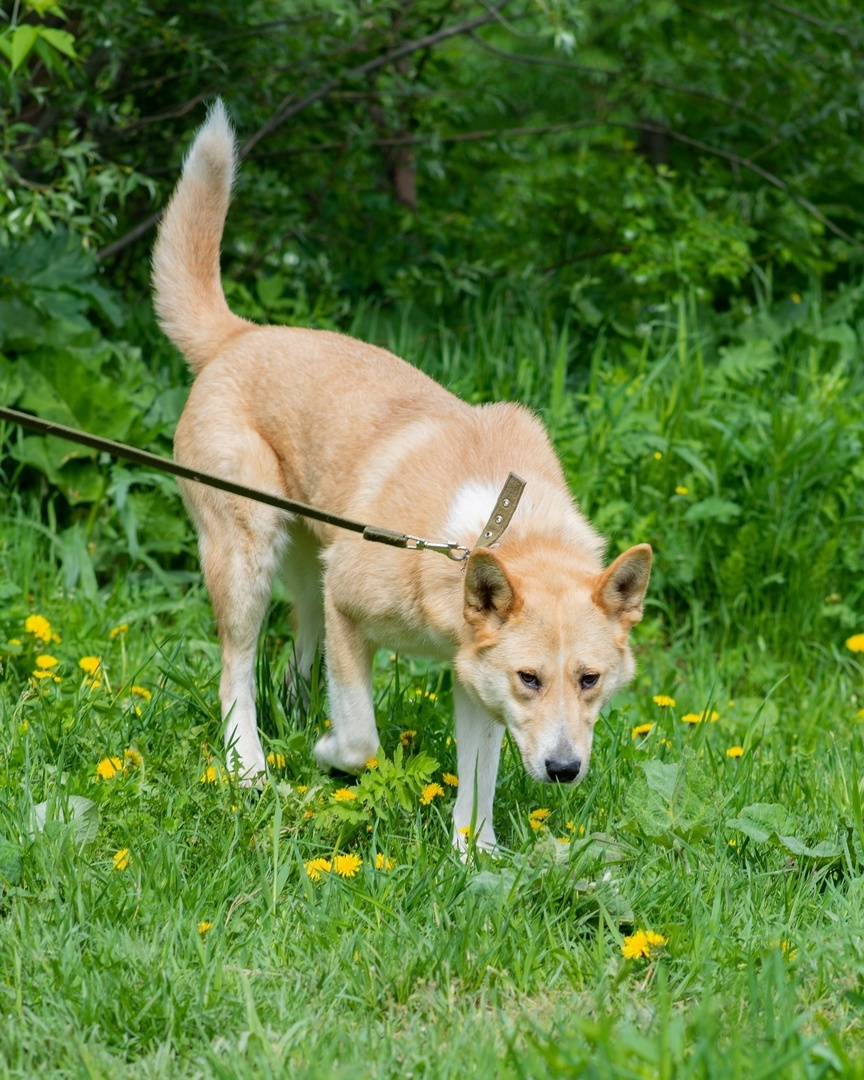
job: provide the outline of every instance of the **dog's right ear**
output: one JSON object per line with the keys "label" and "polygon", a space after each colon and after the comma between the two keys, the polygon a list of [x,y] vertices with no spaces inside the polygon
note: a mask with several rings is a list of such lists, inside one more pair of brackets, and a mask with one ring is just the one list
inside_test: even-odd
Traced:
{"label": "dog's right ear", "polygon": [[466,620],[476,626],[492,620],[499,624],[521,607],[521,601],[512,582],[498,557],[490,550],[480,548],[469,556],[465,573],[464,612]]}

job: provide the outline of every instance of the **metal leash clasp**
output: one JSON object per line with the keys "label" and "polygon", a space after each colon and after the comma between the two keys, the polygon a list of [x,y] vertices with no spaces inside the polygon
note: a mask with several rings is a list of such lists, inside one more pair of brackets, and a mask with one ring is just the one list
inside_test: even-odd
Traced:
{"label": "metal leash clasp", "polygon": [[437,542],[406,534],[408,542],[405,547],[409,550],[430,550],[444,554],[453,561],[461,562],[465,561],[470,553],[469,547],[453,542]]}

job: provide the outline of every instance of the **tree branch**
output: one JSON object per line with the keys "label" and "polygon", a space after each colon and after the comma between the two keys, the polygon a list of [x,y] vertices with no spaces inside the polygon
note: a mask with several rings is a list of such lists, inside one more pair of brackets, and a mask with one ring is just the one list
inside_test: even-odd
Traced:
{"label": "tree branch", "polygon": [[[432,47],[447,39],[466,33],[497,18],[499,10],[506,6],[509,0],[496,0],[495,4],[488,8],[485,14],[442,29],[401,45],[380,56],[355,67],[329,80],[316,90],[296,102],[289,94],[268,120],[244,144],[239,151],[239,159],[244,159],[255,145],[286,121],[316,102],[326,97],[333,89],[349,79],[358,78],[420,50]],[[150,215],[125,234],[102,248],[96,254],[97,260],[103,261],[117,254],[151,229],[159,221],[161,210]]]}

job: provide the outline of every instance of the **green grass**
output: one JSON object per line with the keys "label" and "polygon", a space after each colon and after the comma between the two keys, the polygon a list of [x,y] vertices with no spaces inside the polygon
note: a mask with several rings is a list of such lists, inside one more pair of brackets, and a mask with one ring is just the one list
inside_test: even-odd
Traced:
{"label": "green grass", "polygon": [[[132,553],[108,506],[86,523],[54,519],[33,486],[3,494],[0,545],[0,1076],[597,1077],[864,1076],[864,829],[859,791],[864,767],[864,669],[844,640],[864,628],[862,561],[864,397],[857,293],[826,309],[816,299],[767,305],[742,322],[701,326],[687,305],[660,312],[642,340],[592,344],[581,367],[563,329],[501,303],[474,311],[459,334],[366,314],[357,329],[398,349],[470,397],[517,396],[543,410],[578,496],[618,548],[647,538],[658,550],[651,606],[636,635],[640,675],[600,723],[590,775],[577,789],[540,787],[526,777],[511,745],[502,755],[495,823],[506,854],[462,864],[450,848],[451,684],[448,670],[381,654],[376,683],[383,750],[391,762],[403,747],[417,774],[381,787],[367,815],[331,797],[343,785],[316,772],[309,749],[327,717],[326,695],[316,681],[307,714],[287,704],[279,679],[291,646],[284,604],[274,603],[258,667],[262,723],[275,766],[260,798],[221,779],[218,660],[209,608],[190,556],[160,566],[141,527]],[[363,859],[356,877],[309,879],[304,864],[342,852]],[[621,944],[639,927],[667,939],[648,959],[626,960]],[[446,792],[424,806],[416,796],[428,773],[422,753],[438,762],[431,776]],[[46,617],[61,640],[42,644],[24,626],[32,613]],[[102,686],[85,686],[84,655],[102,658]],[[56,678],[29,682],[43,653],[57,657]],[[96,775],[99,762],[114,756],[125,765],[110,779]],[[687,725],[681,716],[714,709],[718,721]],[[528,817],[538,807],[550,811],[537,830]],[[115,853],[127,849],[128,866],[115,869]]]}

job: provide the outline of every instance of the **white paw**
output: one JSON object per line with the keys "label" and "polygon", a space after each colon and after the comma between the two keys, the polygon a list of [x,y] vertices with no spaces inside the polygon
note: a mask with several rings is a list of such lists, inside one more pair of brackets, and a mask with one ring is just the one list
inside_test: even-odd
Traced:
{"label": "white paw", "polygon": [[463,862],[466,860],[471,849],[481,850],[496,856],[498,849],[497,841],[493,829],[485,827],[485,822],[476,837],[472,838],[470,826],[464,826],[460,828],[454,825],[453,846],[459,852]]}
{"label": "white paw", "polygon": [[360,747],[346,747],[337,740],[335,733],[329,732],[318,740],[313,751],[316,762],[322,771],[334,769],[351,774],[359,774],[366,766],[367,761],[375,756],[376,748]]}

